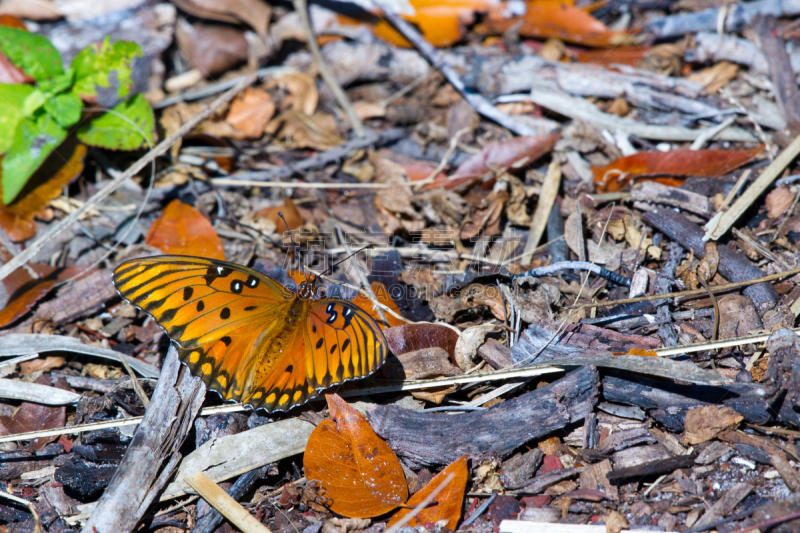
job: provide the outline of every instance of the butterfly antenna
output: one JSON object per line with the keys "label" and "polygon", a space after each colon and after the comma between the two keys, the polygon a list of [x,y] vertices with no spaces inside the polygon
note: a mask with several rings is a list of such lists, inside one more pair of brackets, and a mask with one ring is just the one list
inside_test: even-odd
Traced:
{"label": "butterfly antenna", "polygon": [[375,244],[369,244],[352,253],[345,258],[337,262],[329,267],[326,271],[321,274],[326,275],[332,272],[333,268],[349,259],[360,252],[366,249],[370,249],[375,248]]}
{"label": "butterfly antenna", "polygon": [[283,221],[290,238],[290,244],[292,248],[294,253],[297,258],[300,265],[300,269],[302,273],[305,277],[307,282],[311,282],[312,281],[309,277],[304,268],[303,262],[299,254],[297,245],[293,239],[293,237],[284,216],[282,212],[278,212],[278,215]]}

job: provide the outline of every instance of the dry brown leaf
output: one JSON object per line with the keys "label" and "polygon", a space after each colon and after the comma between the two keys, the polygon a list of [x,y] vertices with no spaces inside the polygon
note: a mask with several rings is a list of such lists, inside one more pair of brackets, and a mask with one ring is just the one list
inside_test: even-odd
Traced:
{"label": "dry brown leaf", "polygon": [[260,0],[175,0],[175,4],[184,11],[196,17],[218,21],[232,23],[244,22],[260,34],[266,35],[272,11],[271,7],[266,3]]}
{"label": "dry brown leaf", "polygon": [[723,87],[736,77],[739,71],[739,66],[733,63],[722,61],[712,66],[692,73],[685,78],[691,81],[703,85],[705,94],[715,94]]}
{"label": "dry brown leaf", "polygon": [[478,348],[484,343],[487,334],[491,333],[496,330],[496,326],[492,324],[481,324],[467,327],[460,335],[455,348],[455,360],[461,370],[465,372],[471,369],[474,365],[473,361],[477,353]]}
{"label": "dry brown leaf", "polygon": [[698,266],[697,271],[697,276],[704,281],[709,282],[716,274],[720,259],[719,254],[717,250],[717,246],[715,242],[706,242],[704,246],[705,253]]}
{"label": "dry brown leaf", "polygon": [[335,119],[332,115],[324,113],[317,113],[312,116],[293,110],[287,110],[271,121],[265,129],[267,133],[272,133],[283,143],[288,147],[299,148],[308,148],[320,151],[329,150],[341,144],[343,140],[339,134]]}
{"label": "dry brown leaf", "polygon": [[765,206],[767,210],[767,216],[770,218],[777,218],[787,213],[794,200],[794,196],[788,187],[777,187],[765,196]]}
{"label": "dry brown leaf", "polygon": [[628,529],[629,525],[625,517],[618,512],[613,510],[605,517],[606,527],[607,533],[619,533],[623,530]]}
{"label": "dry brown leaf", "polygon": [[276,107],[269,93],[259,89],[249,87],[237,96],[231,104],[226,120],[230,124],[244,133],[247,138],[259,138],[263,135],[265,126],[274,115]]}
{"label": "dry brown leaf", "polygon": [[293,72],[269,81],[266,85],[266,89],[279,88],[289,93],[289,96],[285,100],[284,104],[290,106],[292,110],[311,116],[316,112],[319,98],[318,92],[313,78],[307,74],[302,72]]}
{"label": "dry brown leaf", "polygon": [[248,44],[243,32],[235,28],[217,25],[191,24],[184,20],[180,20],[176,27],[175,37],[179,47],[189,66],[200,71],[206,77],[222,73],[243,62],[248,59]]}

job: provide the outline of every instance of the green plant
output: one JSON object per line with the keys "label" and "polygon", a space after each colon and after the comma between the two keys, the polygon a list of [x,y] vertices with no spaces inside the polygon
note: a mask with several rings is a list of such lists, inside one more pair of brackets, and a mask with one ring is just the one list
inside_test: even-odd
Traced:
{"label": "green plant", "polygon": [[[115,150],[135,150],[152,141],[154,117],[150,104],[140,95],[128,96],[133,86],[131,76],[133,58],[143,55],[138,44],[122,41],[111,43],[108,37],[101,43],[89,46],[80,52],[66,70],[55,47],[45,37],[16,28],[0,27],[0,50],[12,63],[35,81],[35,85],[0,84],[0,155],[2,159],[2,203],[9,204],[17,197],[36,170],[65,139],[72,127],[77,138],[88,145]],[[123,100],[109,112],[102,113],[92,120],[79,124],[84,112],[84,104],[96,102],[98,87],[110,88],[113,84],[117,97]]]}

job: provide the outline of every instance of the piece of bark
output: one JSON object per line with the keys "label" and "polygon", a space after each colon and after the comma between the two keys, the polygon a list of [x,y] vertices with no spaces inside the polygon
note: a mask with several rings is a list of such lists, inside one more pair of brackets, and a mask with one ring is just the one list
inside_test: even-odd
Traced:
{"label": "piece of bark", "polygon": [[580,474],[582,470],[581,468],[560,468],[535,477],[531,482],[527,484],[516,492],[518,494],[539,494],[549,487],[559,482],[574,476]]}
{"label": "piece of bark", "polygon": [[[668,209],[657,209],[642,214],[642,219],[648,224],[654,227],[685,248],[693,250],[695,255],[700,258],[704,257],[705,251],[703,239],[704,231],[698,226],[680,214]],[[726,246],[719,246],[717,250],[720,257],[718,269],[719,273],[731,282],[741,282],[765,276],[764,272],[754,265],[743,254],[735,252]],[[770,283],[763,282],[744,288],[743,293],[752,299],[760,314],[774,307],[778,301],[778,295]]]}
{"label": "piece of bark", "polygon": [[654,181],[644,181],[634,184],[631,188],[631,199],[635,201],[644,202],[649,202],[668,205],[686,210],[705,217],[710,218],[713,213],[708,197],[690,191],[672,186],[664,185]]}
{"label": "piece of bark", "polygon": [[753,435],[749,435],[738,431],[728,431],[720,434],[718,438],[733,445],[741,452],[741,446],[749,446],[758,451],[766,455],[765,460],[759,461],[774,466],[779,473],[789,489],[794,492],[800,490],[800,475],[791,467],[785,452],[776,446],[766,438]]}
{"label": "piece of bark", "polygon": [[752,492],[754,487],[747,483],[740,482],[725,490],[720,497],[693,526],[693,528],[699,528],[709,525],[730,513]]}
{"label": "piece of bark", "polygon": [[729,294],[718,298],[718,306],[720,315],[718,337],[719,340],[728,339],[749,335],[754,331],[762,330],[763,326],[761,319],[751,299],[745,296],[736,294]]}
{"label": "piece of bark", "polygon": [[536,448],[524,453],[519,453],[513,456],[502,463],[501,480],[505,489],[511,489],[521,487],[527,484],[541,464],[545,453],[541,450]]}
{"label": "piece of bark", "polygon": [[670,473],[678,469],[693,466],[697,454],[691,454],[658,460],[636,466],[616,469],[606,475],[610,483],[617,485],[625,484],[629,480],[641,480],[641,478],[648,476],[655,476]]}
{"label": "piece of bark", "polygon": [[770,77],[773,83],[775,98],[785,118],[790,129],[797,130],[800,125],[800,93],[788,53],[784,39],[778,35],[778,28],[776,19],[772,16],[758,14],[753,21],[753,25],[756,32],[761,50],[766,58],[769,68]]}
{"label": "piece of bark", "polygon": [[660,460],[670,459],[671,455],[665,448],[657,444],[655,445],[647,445],[628,448],[614,453],[611,457],[612,462],[616,468],[630,468]]}
{"label": "piece of bark", "polygon": [[597,400],[599,379],[596,368],[587,366],[570,373],[553,383],[487,409],[458,415],[445,415],[438,413],[419,413],[393,406],[379,406],[366,414],[376,433],[388,442],[391,448],[400,455],[418,464],[447,464],[464,455],[481,456],[492,453],[504,458],[525,442],[542,437],[571,423],[581,420],[591,411]]}
{"label": "piece of bark", "polygon": [[618,451],[623,449],[642,444],[653,444],[657,442],[644,426],[628,429],[613,432],[609,435],[600,439],[599,446],[599,451],[604,454],[608,454],[614,451]]}
{"label": "piece of bark", "polygon": [[629,376],[610,370],[603,380],[603,398],[607,401],[638,406],[672,432],[679,433],[683,431],[685,416],[689,410],[696,407],[714,404],[728,405],[742,415],[748,422],[762,424],[771,419],[770,407],[764,398],[765,394],[763,386],[756,384],[744,383],[716,386],[685,385]]}
{"label": "piece of bark", "polygon": [[500,369],[510,367],[513,363],[511,357],[511,350],[505,345],[494,339],[488,339],[483,345],[479,347],[477,352],[479,356],[491,366],[496,369]]}
{"label": "piece of bark", "polygon": [[767,348],[770,354],[768,370],[763,381],[767,394],[767,400],[772,408],[777,411],[778,420],[796,427],[800,427],[800,414],[796,407],[800,402],[800,343],[798,337],[792,330],[782,329],[771,335],[767,343]]}
{"label": "piece of bark", "polygon": [[187,368],[180,363],[176,348],[171,345],[166,356],[156,388],[151,399],[150,405],[136,431],[123,460],[95,509],[82,530],[83,533],[107,532],[124,533],[133,531],[148,509],[157,499],[171,477],[182,457],[179,450],[190,430],[204,400],[205,386],[201,380],[192,376]]}
{"label": "piece of bark", "polygon": [[706,465],[719,461],[725,460],[735,453],[734,449],[724,443],[715,440],[711,442],[704,448],[700,452],[695,461],[697,464]]}
{"label": "piece of bark", "polygon": [[617,487],[609,482],[607,476],[612,470],[611,462],[608,458],[595,464],[586,467],[580,474],[579,482],[582,489],[597,490],[601,487],[607,496],[615,500],[619,498],[619,492]]}

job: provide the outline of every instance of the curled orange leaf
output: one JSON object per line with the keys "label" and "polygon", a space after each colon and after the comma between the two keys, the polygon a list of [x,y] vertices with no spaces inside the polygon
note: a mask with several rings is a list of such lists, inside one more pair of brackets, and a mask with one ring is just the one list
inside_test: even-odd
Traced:
{"label": "curled orange leaf", "polygon": [[593,168],[594,180],[601,192],[616,192],[629,185],[633,179],[647,178],[668,185],[680,185],[687,176],[719,177],[753,160],[763,149],[763,145],[750,150],[674,150],[667,152],[642,152],[618,159],[606,166]]}
{"label": "curled orange leaf", "polygon": [[490,12],[485,22],[479,29],[482,33],[503,33],[522,21],[518,30],[519,36],[535,38],[557,38],[572,43],[595,47],[603,47],[616,46],[633,43],[633,37],[626,32],[612,31],[601,22],[582,9],[565,3],[546,0],[532,0],[525,3],[525,14],[518,16],[508,17],[508,8],[504,5]]}
{"label": "curled orange leaf", "polygon": [[319,482],[321,494],[332,511],[344,516],[354,518],[366,518],[381,515],[405,503],[408,497],[408,491],[403,470],[396,456],[386,443],[375,434],[364,415],[358,412],[336,394],[326,394],[332,420],[325,420],[317,426],[310,436],[304,456],[304,466],[307,479]]}
{"label": "curled orange leaf", "polygon": [[391,527],[402,519],[415,507],[419,505],[452,474],[453,476],[450,481],[433,500],[434,505],[424,508],[408,522],[406,526],[413,527],[420,525],[427,528],[441,520],[446,520],[446,528],[455,531],[462,512],[462,508],[468,477],[467,456],[463,456],[449,465],[430,481],[425,487],[410,498],[405,508],[401,509],[392,516],[387,527]]}
{"label": "curled orange leaf", "polygon": [[211,259],[225,260],[224,249],[221,241],[210,222],[196,209],[175,199],[167,205],[161,216],[151,227],[145,242],[167,253],[172,254],[201,257]]}

